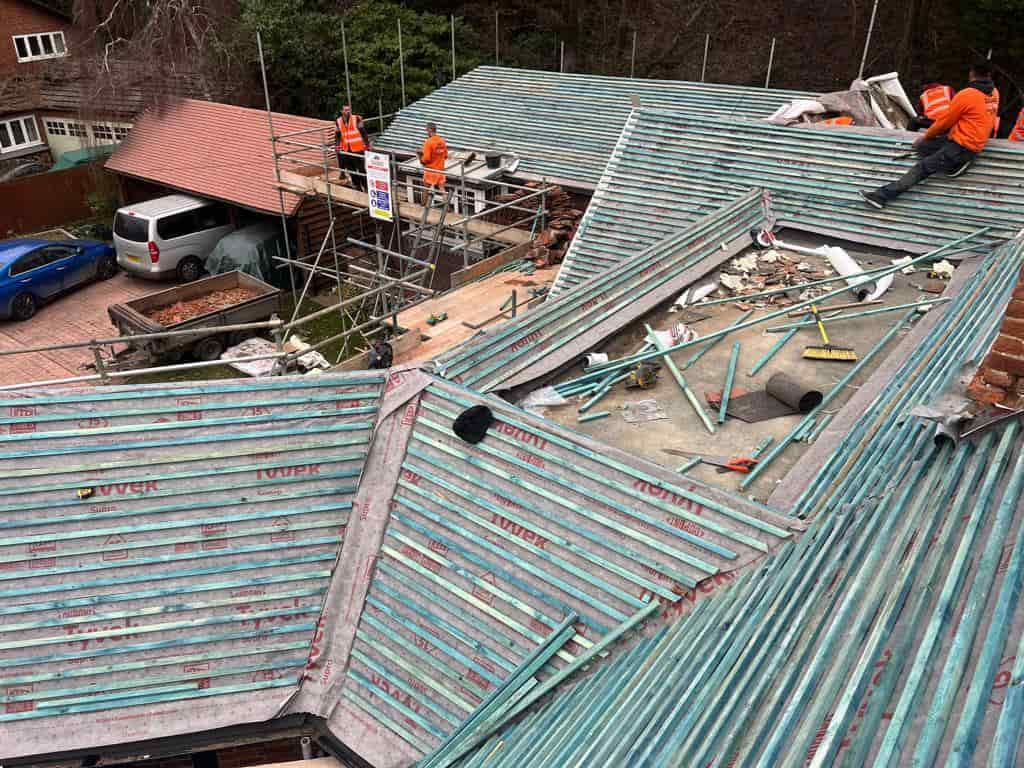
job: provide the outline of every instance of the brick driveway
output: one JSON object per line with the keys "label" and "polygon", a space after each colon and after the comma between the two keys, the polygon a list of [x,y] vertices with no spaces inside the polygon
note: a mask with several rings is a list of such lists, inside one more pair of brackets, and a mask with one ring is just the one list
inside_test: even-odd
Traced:
{"label": "brick driveway", "polygon": [[[111,304],[132,299],[168,286],[164,284],[130,277],[123,272],[108,281],[93,283],[63,296],[40,308],[35,317],[25,323],[0,319],[0,349],[4,350],[117,336],[117,331],[111,326],[106,308]],[[92,353],[85,348],[0,357],[0,386],[27,382],[63,378],[92,372],[81,370],[81,364],[92,362]]]}

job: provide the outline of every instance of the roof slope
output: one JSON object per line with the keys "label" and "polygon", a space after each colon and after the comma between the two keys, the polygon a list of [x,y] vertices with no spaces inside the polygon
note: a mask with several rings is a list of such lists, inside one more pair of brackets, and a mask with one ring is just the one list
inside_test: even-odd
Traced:
{"label": "roof slope", "polygon": [[[687,480],[512,407],[413,370],[369,372],[280,379],[18,393],[0,402],[0,693],[0,755],[34,757],[258,722],[297,712],[320,715],[347,745],[383,765],[399,765],[430,750],[559,623],[578,614],[572,642],[561,651],[560,665],[654,601],[685,604],[709,578],[723,578],[770,552],[804,524],[737,496]],[[470,404],[487,404],[499,418],[484,441],[471,447],[450,432],[456,414]]]}
{"label": "roof slope", "polygon": [[938,174],[879,211],[867,206],[856,192],[892,180],[905,171],[914,160],[899,157],[907,152],[910,135],[878,130],[783,127],[756,121],[740,121],[676,111],[642,108],[631,114],[567,254],[552,290],[553,296],[576,286],[601,271],[686,226],[744,190],[757,186],[771,191],[779,223],[855,241],[922,253],[985,225],[991,226],[990,239],[1012,237],[1024,223],[1024,150],[1005,140],[992,141],[969,172],[954,181]]}
{"label": "roof slope", "polygon": [[271,718],[299,686],[368,448],[383,378],[374,372],[341,377],[19,393],[0,402],[0,671],[0,755],[13,758],[208,729]]}
{"label": "roof slope", "polygon": [[[137,120],[128,138],[118,147],[105,166],[108,170],[186,192],[224,201],[262,212],[276,214],[281,210],[266,111],[190,99],[183,99],[149,109]],[[333,130],[332,122],[278,113],[273,113],[274,131],[278,135],[309,129]],[[284,201],[286,215],[294,214],[303,198],[285,192]],[[319,164],[322,157],[314,150],[299,154],[308,162]]]}
{"label": "roof slope", "polygon": [[683,620],[491,739],[460,764],[498,766],[755,764],[760,765],[1009,765],[1023,753],[1021,695],[1009,676],[1021,674],[1020,643],[1024,634],[1024,502],[1024,454],[1018,421],[973,442],[935,444],[933,424],[908,415],[916,405],[934,400],[990,343],[1024,262],[1024,241],[1014,240],[976,266],[963,266],[955,298],[944,310],[930,312],[899,346],[897,363],[877,373],[846,408],[827,451],[788,477],[803,489],[793,510],[816,521],[800,540],[785,544],[761,569],[747,574]]}
{"label": "roof slope", "polygon": [[517,175],[525,174],[590,188],[598,182],[636,97],[642,105],[676,109],[688,114],[717,114],[731,119],[766,117],[791,99],[814,95],[802,92],[692,82],[559,73],[482,65],[403,109],[375,144],[381,147],[412,152],[422,145],[424,123],[434,121],[451,146],[472,149],[494,148],[517,153],[521,161]]}
{"label": "roof slope", "polygon": [[565,292],[521,317],[490,328],[441,356],[436,362],[440,374],[482,391],[505,389],[532,381],[574,360],[606,338],[630,324],[749,245],[749,230],[764,228],[771,216],[768,197],[753,189],[728,202],[693,225],[672,233],[648,248],[632,252],[622,263],[608,267],[570,292]]}
{"label": "roof slope", "polygon": [[[559,668],[655,600],[671,606],[707,579],[739,569],[786,541],[793,522],[741,497],[690,480],[517,409],[502,401],[420,374],[426,386],[399,409],[386,400],[381,412],[395,412],[380,426],[378,441],[389,439],[402,459],[395,466],[397,482],[387,497],[367,496],[381,513],[380,540],[359,624],[334,633],[352,632],[348,670],[336,693],[341,702],[330,718],[332,730],[347,745],[380,766],[401,765],[398,754],[420,755],[433,749],[569,615],[576,612],[575,635],[553,663]],[[451,429],[457,415],[472,405],[488,405],[497,419],[482,442],[472,445],[457,438]],[[343,561],[359,558],[355,537],[343,554]],[[369,531],[362,527],[351,534],[365,544]],[[362,723],[378,725],[371,739]],[[392,427],[403,429],[404,448]],[[324,624],[330,632],[335,620],[329,614]],[[551,665],[540,673],[541,680],[555,670]]]}

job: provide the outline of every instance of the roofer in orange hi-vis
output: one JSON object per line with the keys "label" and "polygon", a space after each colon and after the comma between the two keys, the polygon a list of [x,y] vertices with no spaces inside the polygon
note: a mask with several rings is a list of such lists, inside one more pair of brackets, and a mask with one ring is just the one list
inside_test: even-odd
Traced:
{"label": "roofer in orange hi-vis", "polygon": [[437,128],[435,123],[429,121],[426,125],[427,138],[422,146],[419,158],[424,169],[423,178],[424,187],[422,199],[423,205],[427,205],[429,192],[433,189],[438,192],[443,193],[446,180],[446,176],[443,172],[448,155],[448,149],[447,144],[443,138],[437,134]]}
{"label": "roofer in orange hi-vis", "polygon": [[879,209],[915,185],[932,175],[941,171],[953,179],[964,173],[985,146],[993,131],[994,117],[989,101],[995,89],[989,64],[983,61],[970,69],[968,85],[953,97],[948,110],[936,119],[926,132],[914,141],[913,146],[920,158],[903,176],[893,182],[871,191],[860,190],[860,194],[869,205]]}

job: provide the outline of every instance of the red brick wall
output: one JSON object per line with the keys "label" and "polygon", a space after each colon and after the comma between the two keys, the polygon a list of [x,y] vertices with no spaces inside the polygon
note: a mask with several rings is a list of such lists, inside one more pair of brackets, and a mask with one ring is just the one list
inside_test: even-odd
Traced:
{"label": "red brick wall", "polygon": [[19,0],[0,0],[0,73],[9,72],[29,72],[34,68],[55,60],[42,60],[38,62],[18,63],[12,35],[61,31],[65,32],[65,40],[70,48],[71,42],[71,23],[58,15],[49,13],[38,6]]}
{"label": "red brick wall", "polygon": [[989,404],[1000,403],[1014,408],[1024,406],[1024,270],[1022,270],[1019,281],[1009,302],[999,334],[978,370],[968,389],[969,396],[976,401]]}

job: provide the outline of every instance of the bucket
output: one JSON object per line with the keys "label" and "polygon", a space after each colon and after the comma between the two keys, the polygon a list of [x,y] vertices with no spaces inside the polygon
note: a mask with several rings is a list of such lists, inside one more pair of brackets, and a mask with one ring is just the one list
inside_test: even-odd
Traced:
{"label": "bucket", "polygon": [[489,169],[496,169],[500,168],[502,155],[496,152],[487,152],[485,155],[486,164]]}

